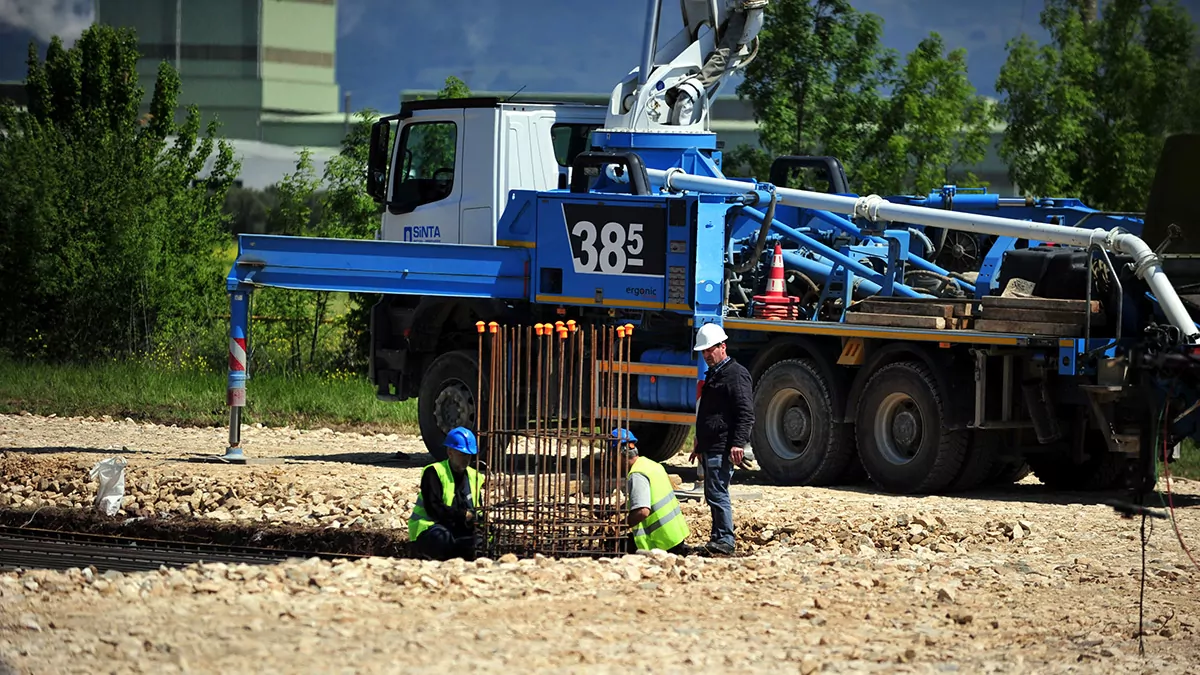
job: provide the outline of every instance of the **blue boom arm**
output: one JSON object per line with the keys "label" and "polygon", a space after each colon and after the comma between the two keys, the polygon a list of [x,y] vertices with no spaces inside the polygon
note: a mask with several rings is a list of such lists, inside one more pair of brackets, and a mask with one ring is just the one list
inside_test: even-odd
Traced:
{"label": "blue boom arm", "polygon": [[529,249],[520,248],[265,235],[240,235],[238,256],[227,278],[227,290],[248,290],[259,286],[307,290],[506,299],[524,299],[529,297]]}

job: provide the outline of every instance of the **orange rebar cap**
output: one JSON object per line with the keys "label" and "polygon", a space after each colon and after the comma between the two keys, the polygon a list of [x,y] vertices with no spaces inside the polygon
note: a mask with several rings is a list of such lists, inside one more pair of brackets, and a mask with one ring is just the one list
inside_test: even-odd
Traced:
{"label": "orange rebar cap", "polygon": [[567,321],[567,327],[572,333],[576,332],[578,328],[577,324],[575,320],[572,319]]}
{"label": "orange rebar cap", "polygon": [[496,333],[498,329],[499,325],[498,322],[493,321],[489,323],[489,328],[491,333]]}
{"label": "orange rebar cap", "polygon": [[627,336],[632,337],[634,329],[634,324],[627,324],[624,326]]}
{"label": "orange rebar cap", "polygon": [[534,331],[537,336],[541,336],[543,333],[543,323],[538,323],[534,325]]}
{"label": "orange rebar cap", "polygon": [[617,336],[623,339],[626,335],[626,331],[625,326],[618,326],[616,329]]}
{"label": "orange rebar cap", "polygon": [[485,327],[486,325],[484,321],[477,321],[476,324],[477,332],[481,333],[485,333]]}

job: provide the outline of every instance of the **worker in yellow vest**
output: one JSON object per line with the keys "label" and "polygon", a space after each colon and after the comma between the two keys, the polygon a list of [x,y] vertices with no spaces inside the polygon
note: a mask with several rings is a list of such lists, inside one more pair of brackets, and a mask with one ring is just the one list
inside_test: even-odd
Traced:
{"label": "worker in yellow vest", "polygon": [[626,428],[613,429],[610,448],[614,451],[619,470],[627,475],[626,491],[628,498],[627,524],[632,528],[629,543],[631,549],[642,550],[661,549],[684,556],[691,551],[685,541],[690,533],[669,477],[660,464],[645,457],[639,456],[636,436]]}
{"label": "worker in yellow vest", "polygon": [[427,465],[422,473],[421,488],[408,523],[409,540],[418,556],[439,560],[448,560],[454,558],[473,559],[475,555],[477,532],[477,510],[481,504],[480,496],[483,476],[468,463],[478,454],[476,436],[466,427],[456,427],[447,434],[444,444],[447,450],[447,460]]}

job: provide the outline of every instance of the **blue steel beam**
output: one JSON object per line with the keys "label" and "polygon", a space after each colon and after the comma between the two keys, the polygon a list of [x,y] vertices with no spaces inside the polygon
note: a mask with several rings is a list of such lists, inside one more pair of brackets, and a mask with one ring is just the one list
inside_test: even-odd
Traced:
{"label": "blue steel beam", "polygon": [[269,235],[240,235],[238,256],[227,278],[227,288],[232,291],[260,287],[272,287],[318,291],[442,296],[501,299],[526,299],[529,295],[530,249],[488,246],[338,239]]}

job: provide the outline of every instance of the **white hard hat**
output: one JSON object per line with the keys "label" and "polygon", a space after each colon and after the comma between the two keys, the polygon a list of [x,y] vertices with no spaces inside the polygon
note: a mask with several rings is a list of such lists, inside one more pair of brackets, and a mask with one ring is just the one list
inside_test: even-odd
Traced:
{"label": "white hard hat", "polygon": [[718,324],[713,323],[709,323],[702,326],[698,332],[694,351],[702,351],[726,341],[728,337],[722,327]]}

